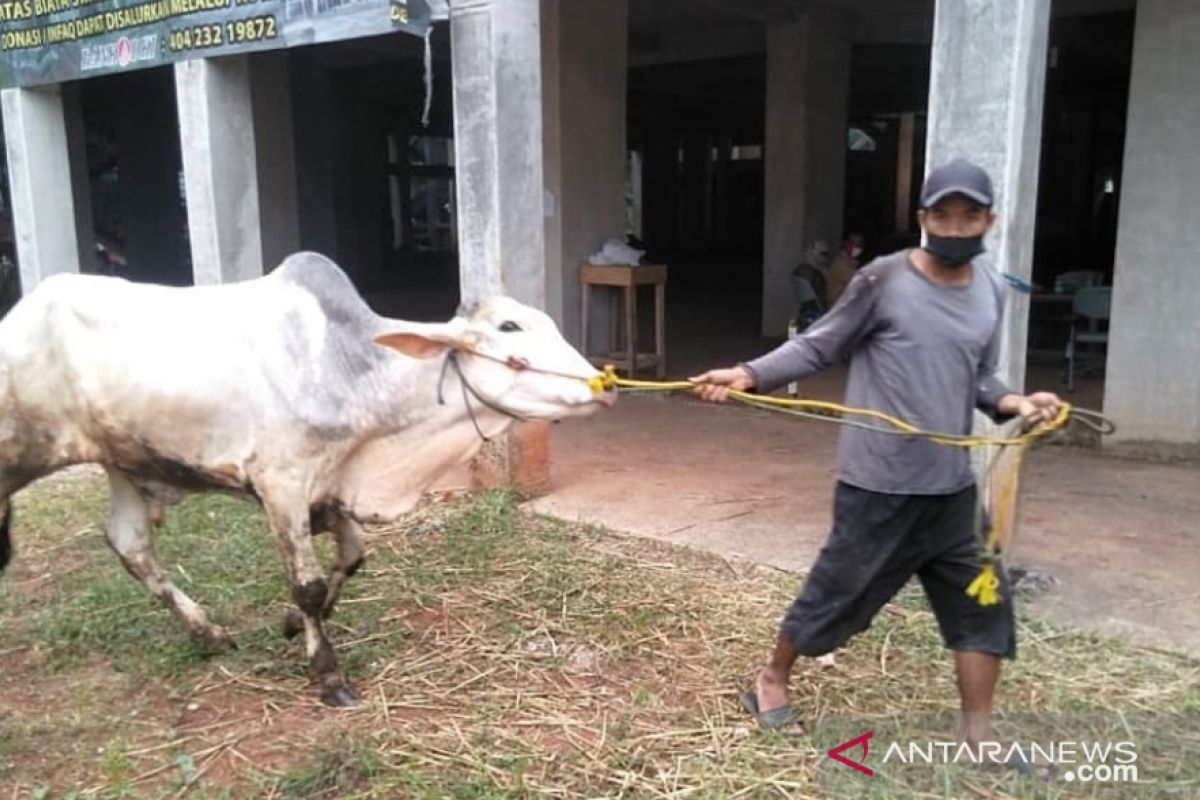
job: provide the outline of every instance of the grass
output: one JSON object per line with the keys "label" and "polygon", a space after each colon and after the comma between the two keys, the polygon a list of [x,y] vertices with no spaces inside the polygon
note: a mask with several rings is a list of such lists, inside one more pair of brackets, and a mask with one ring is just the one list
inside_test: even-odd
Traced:
{"label": "grass", "polygon": [[[278,634],[287,596],[278,555],[257,508],[225,497],[193,498],[171,513],[159,539],[160,560],[176,581],[236,635],[239,651],[212,660],[191,645],[173,618],[124,573],[102,539],[106,500],[101,482],[85,477],[43,483],[19,496],[14,534],[18,557],[0,585],[0,797],[338,798],[733,797],[1196,797],[1200,790],[1200,669],[1194,661],[1021,619],[1021,658],[1007,667],[999,702],[1013,738],[1116,736],[1137,742],[1138,787],[1058,782],[1040,785],[1003,772],[880,764],[886,741],[952,736],[957,691],[931,615],[918,592],[906,591],[826,669],[807,662],[793,680],[794,696],[815,732],[799,740],[753,732],[737,702],[800,578],[528,514],[506,493],[426,506],[402,526],[370,530],[368,565],[350,583],[334,622],[338,648],[363,701],[352,711],[322,709],[306,682],[302,654]],[[832,763],[824,751],[866,730],[875,730],[872,779]]]}

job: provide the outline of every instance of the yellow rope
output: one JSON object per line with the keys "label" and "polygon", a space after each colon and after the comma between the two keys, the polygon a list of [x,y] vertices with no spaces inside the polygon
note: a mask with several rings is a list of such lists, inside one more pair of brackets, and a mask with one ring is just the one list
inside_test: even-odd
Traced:
{"label": "yellow rope", "polygon": [[[832,402],[754,394],[735,390],[730,392],[730,397],[746,404],[814,412],[823,416],[833,414],[844,417],[863,417],[886,423],[892,429],[875,429],[881,432],[912,436],[948,446],[970,447],[987,446],[1022,446],[1045,437],[1064,426],[1070,419],[1073,409],[1067,402],[1062,404],[1055,418],[1017,436],[1004,438],[981,436],[948,434],[924,431],[906,421],[887,413],[871,409],[854,407]],[[648,392],[659,391],[666,392],[691,391],[697,385],[689,381],[654,381],[636,380],[620,377],[612,365],[607,365],[602,375],[589,379],[589,384],[596,393],[606,388],[621,388]]]}
{"label": "yellow rope", "polygon": [[[856,427],[883,434],[920,438],[944,446],[968,447],[991,446],[1016,449],[1012,466],[999,492],[999,500],[993,499],[993,507],[997,509],[981,555],[983,566],[979,574],[966,589],[966,593],[986,607],[1000,602],[1000,583],[995,564],[999,557],[996,546],[999,530],[1008,530],[1011,522],[1006,515],[1015,510],[1015,495],[1020,467],[1028,446],[1064,427],[1073,418],[1103,435],[1113,432],[1115,426],[1100,413],[1062,403],[1055,417],[1013,437],[997,437],[949,434],[925,431],[906,421],[884,412],[824,401],[753,394],[735,390],[730,392],[730,397],[753,407],[766,408],[815,419]],[[585,381],[595,394],[614,387],[646,392],[692,391],[697,385],[689,381],[647,381],[621,378],[613,365],[607,365],[601,375],[586,377],[536,368],[521,360],[500,358],[468,348],[470,353],[502,363],[516,370],[531,370]],[[852,418],[866,418],[891,426],[885,428]]]}
{"label": "yellow rope", "polygon": [[992,502],[993,512],[991,520],[991,528],[983,546],[982,558],[983,566],[980,573],[968,587],[966,593],[977,600],[982,606],[990,606],[1000,602],[999,589],[1000,583],[995,564],[999,557],[996,547],[999,532],[1010,529],[1013,520],[1008,519],[1010,514],[1015,514],[1016,505],[1015,496],[1018,485],[1018,478],[1027,446],[1022,445],[1016,448],[1013,458],[1013,463],[1004,476],[996,498]]}
{"label": "yellow rope", "polygon": [[[857,426],[882,433],[911,436],[947,446],[968,447],[991,446],[1016,448],[1015,461],[1000,491],[1000,496],[991,503],[996,510],[981,556],[983,566],[979,574],[966,589],[966,593],[985,607],[1000,602],[1000,582],[995,568],[997,531],[1008,529],[1010,521],[1006,516],[1015,509],[1014,496],[1023,456],[1029,445],[1064,427],[1070,419],[1074,410],[1070,404],[1063,403],[1055,417],[1013,437],[998,437],[946,434],[924,431],[906,421],[885,412],[824,401],[753,394],[735,390],[730,392],[730,397],[748,405],[801,413],[843,424],[856,424],[843,418],[854,417],[867,418],[890,425],[890,429],[863,424]],[[648,392],[692,391],[697,385],[689,381],[654,381],[636,380],[620,377],[612,365],[607,365],[602,375],[588,379],[589,386],[597,393],[607,388],[619,388]],[[829,417],[830,413],[843,419]]]}

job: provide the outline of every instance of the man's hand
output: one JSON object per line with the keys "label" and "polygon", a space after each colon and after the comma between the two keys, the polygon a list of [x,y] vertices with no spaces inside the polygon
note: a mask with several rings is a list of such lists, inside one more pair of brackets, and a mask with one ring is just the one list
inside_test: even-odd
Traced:
{"label": "man's hand", "polygon": [[1026,396],[1011,394],[1003,397],[998,405],[998,409],[1001,413],[1019,416],[1023,418],[1027,427],[1032,427],[1038,424],[1051,421],[1057,416],[1062,405],[1062,401],[1056,394],[1048,392],[1037,392]]}
{"label": "man's hand", "polygon": [[696,385],[693,390],[694,394],[707,401],[720,403],[728,400],[731,391],[746,391],[754,386],[754,379],[750,372],[741,366],[735,368],[712,370],[688,380]]}

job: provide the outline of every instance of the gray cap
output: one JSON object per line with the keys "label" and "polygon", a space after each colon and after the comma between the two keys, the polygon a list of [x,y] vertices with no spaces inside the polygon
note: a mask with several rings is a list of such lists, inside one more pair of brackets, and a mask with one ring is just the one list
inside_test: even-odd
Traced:
{"label": "gray cap", "polygon": [[930,208],[944,198],[954,194],[961,194],[985,206],[993,206],[993,189],[991,179],[984,169],[962,158],[957,158],[930,171],[923,184],[920,196],[920,208]]}

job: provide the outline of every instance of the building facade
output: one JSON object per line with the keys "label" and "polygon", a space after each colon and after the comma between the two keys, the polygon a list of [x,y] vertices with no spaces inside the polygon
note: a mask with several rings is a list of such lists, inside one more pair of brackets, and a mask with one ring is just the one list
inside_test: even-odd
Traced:
{"label": "building facade", "polygon": [[[1119,425],[1113,446],[1159,454],[1200,454],[1200,273],[1190,262],[1200,243],[1200,163],[1190,136],[1200,122],[1200,5],[1190,0],[665,0],[257,0],[169,0],[72,5],[46,0],[0,2],[0,62],[11,233],[23,291],[54,272],[111,271],[134,279],[201,284],[259,276],[296,248],[315,249],[336,257],[367,295],[397,313],[443,316],[456,305],[502,290],[549,311],[573,342],[581,338],[577,266],[607,237],[635,230],[682,253],[697,230],[706,247],[749,240],[759,328],[764,336],[781,336],[791,312],[788,274],[810,240],[841,238],[851,217],[895,219],[897,231],[912,237],[912,198],[924,167],[962,154],[985,165],[997,181],[999,224],[989,237],[987,262],[1022,281],[1045,283],[1048,269],[1085,268],[1109,251],[1113,298],[1103,408]],[[1115,66],[1124,116],[1111,125],[1101,97],[1079,115],[1054,95],[1074,53],[1086,53],[1106,19],[1128,42],[1127,63]],[[1030,337],[1030,295],[1014,289],[1007,312],[1002,364],[1014,385],[1023,385]],[[1078,199],[1058,190],[1074,158],[1082,175]],[[1113,242],[1077,231],[1108,214]],[[1060,220],[1062,246],[1050,258],[1049,220]],[[1086,143],[1060,147],[1065,132],[1086,131]],[[876,129],[856,122],[868,110],[884,121]],[[880,148],[896,155],[872,161],[861,151]],[[667,84],[675,99],[670,106],[655,99]],[[1090,92],[1084,69],[1075,96]],[[1101,153],[1118,153],[1104,173]],[[607,306],[591,316],[606,325]]]}

